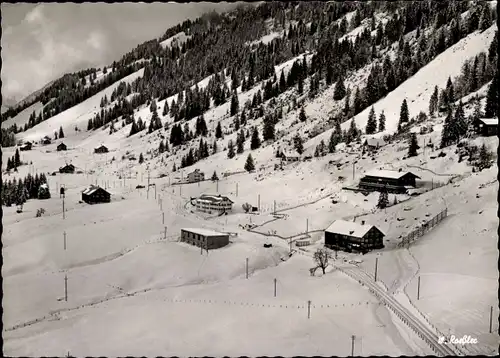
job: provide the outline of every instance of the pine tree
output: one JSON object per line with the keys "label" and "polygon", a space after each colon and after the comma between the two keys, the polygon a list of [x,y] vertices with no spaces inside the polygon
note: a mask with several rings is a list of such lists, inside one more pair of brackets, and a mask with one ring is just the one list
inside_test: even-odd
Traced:
{"label": "pine tree", "polygon": [[448,102],[445,104],[448,105],[453,104],[455,100],[455,97],[453,84],[451,80],[451,77],[449,77],[447,81],[446,90],[447,94],[447,98]]}
{"label": "pine tree", "polygon": [[242,129],[238,134],[237,137],[236,145],[237,147],[237,153],[240,154],[244,152],[244,147],[245,137]]}
{"label": "pine tree", "polygon": [[142,153],[141,151],[139,158],[139,164],[142,164],[144,162],[144,158]]}
{"label": "pine tree", "polygon": [[279,82],[279,87],[280,93],[283,93],[286,89],[286,83],[284,75],[284,71],[282,69]]}
{"label": "pine tree", "polygon": [[336,148],[336,146],[338,143],[338,136],[335,131],[332,131],[329,139],[328,150],[329,153],[334,153]]}
{"label": "pine tree", "polygon": [[232,159],[235,155],[234,145],[232,140],[229,140],[228,145],[228,150],[227,157],[230,159]]}
{"label": "pine tree", "polygon": [[150,107],[150,109],[149,107],[151,113],[156,112],[157,110],[156,100],[153,99],[151,102]]}
{"label": "pine tree", "polygon": [[238,115],[237,114],[234,118],[234,125],[235,131],[238,131],[240,128],[240,120]]}
{"label": "pine tree", "polygon": [[215,137],[218,139],[222,138],[222,131],[220,122],[218,122],[215,133]]}
{"label": "pine tree", "polygon": [[165,150],[164,143],[163,141],[160,141],[158,151],[161,155],[162,152],[163,154]]}
{"label": "pine tree", "polygon": [[457,107],[455,113],[454,124],[456,135],[455,133],[455,138],[458,142],[460,138],[461,138],[466,135],[467,131],[467,124],[464,111],[462,102],[460,101]]}
{"label": "pine tree", "polygon": [[443,128],[441,136],[441,140],[440,147],[443,148],[449,145],[450,143],[453,139],[453,120],[452,113],[450,108],[448,108],[448,113],[446,118],[445,119]]}
{"label": "pine tree", "polygon": [[418,155],[417,151],[419,147],[418,144],[417,137],[416,133],[411,133],[409,138],[409,142],[408,157],[413,157]]}
{"label": "pine tree", "polygon": [[316,148],[317,152],[318,155],[314,155],[318,157],[320,157],[324,156],[326,153],[326,146],[324,140],[321,140],[319,144]]}
{"label": "pine tree", "polygon": [[249,155],[247,157],[246,162],[244,166],[244,168],[247,172],[251,172],[251,171],[255,170],[255,167],[252,155],[249,152]]}
{"label": "pine tree", "polygon": [[303,93],[303,76],[301,75],[299,75],[297,83],[297,90],[299,95]]}
{"label": "pine tree", "polygon": [[439,87],[435,86],[433,94],[431,96],[429,104],[429,112],[432,117],[437,111],[438,109],[438,88]]}
{"label": "pine tree", "polygon": [[385,115],[383,109],[379,117],[379,131],[381,132],[385,131],[385,124],[386,120]]}
{"label": "pine tree", "polygon": [[246,114],[244,110],[243,109],[241,114],[240,121],[240,126],[245,126],[246,124]]}
{"label": "pine tree", "polygon": [[406,99],[404,99],[401,106],[400,112],[400,116],[399,123],[403,124],[404,123],[408,123],[409,121],[409,112],[407,103]]}
{"label": "pine tree", "polygon": [[250,146],[251,150],[254,150],[260,148],[261,144],[260,138],[259,137],[259,133],[257,127],[254,127],[253,129]]}
{"label": "pine tree", "polygon": [[346,94],[346,91],[342,76],[341,75],[336,83],[334,90],[334,94],[333,96],[334,100],[338,101],[344,98]]}
{"label": "pine tree", "polygon": [[373,134],[376,132],[377,128],[377,124],[376,117],[374,109],[374,107],[372,106],[369,114],[368,119],[365,130],[366,134]]}
{"label": "pine tree", "polygon": [[265,141],[270,140],[274,140],[275,138],[275,126],[274,122],[271,117],[267,116],[264,120],[263,133],[262,133],[264,142]]}
{"label": "pine tree", "polygon": [[378,201],[377,206],[379,209],[383,209],[387,207],[389,202],[388,197],[388,193],[385,189],[380,192]]}
{"label": "pine tree", "polygon": [[297,133],[295,137],[294,138],[294,147],[297,152],[297,153],[301,155],[304,151],[303,143],[302,139],[298,133]]}
{"label": "pine tree", "polygon": [[59,131],[59,138],[64,138],[64,134],[62,126],[60,126]]}
{"label": "pine tree", "polygon": [[216,154],[218,150],[217,143],[216,139],[213,144],[213,150],[212,154]]}
{"label": "pine tree", "polygon": [[361,112],[363,105],[363,103],[360,92],[358,88],[356,88],[356,90],[354,100],[354,115],[356,115]]}
{"label": "pine tree", "polygon": [[301,107],[299,114],[299,119],[301,122],[305,122],[307,119],[307,118],[304,107]]}
{"label": "pine tree", "polygon": [[234,92],[231,98],[230,111],[230,115],[232,116],[239,112],[239,107],[238,96],[236,92]]}
{"label": "pine tree", "polygon": [[352,119],[350,125],[348,132],[347,130],[346,143],[348,144],[352,141],[359,137],[359,133],[360,134],[355,121]]}
{"label": "pine tree", "polygon": [[22,163],[20,159],[20,154],[18,149],[16,147],[16,151],[15,152],[13,164],[15,168],[19,167]]}
{"label": "pine tree", "polygon": [[492,155],[491,154],[488,150],[485,144],[486,143],[483,143],[480,150],[479,155],[479,159],[477,165],[477,166],[480,171],[484,169],[489,168],[491,164],[490,165]]}
{"label": "pine tree", "polygon": [[212,181],[218,181],[219,179],[215,170],[211,178]]}
{"label": "pine tree", "polygon": [[496,73],[488,89],[485,110],[485,117],[488,118],[493,118],[498,116],[498,103],[499,99],[498,92],[498,76]]}
{"label": "pine tree", "polygon": [[348,117],[350,113],[350,93],[349,88],[346,92],[345,101],[343,111],[344,116]]}

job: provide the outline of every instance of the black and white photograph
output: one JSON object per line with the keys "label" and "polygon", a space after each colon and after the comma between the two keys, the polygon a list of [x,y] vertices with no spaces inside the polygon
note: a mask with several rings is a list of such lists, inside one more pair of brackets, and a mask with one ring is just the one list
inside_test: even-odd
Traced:
{"label": "black and white photograph", "polygon": [[498,1],[425,0],[421,1],[331,1],[43,3],[1,3],[1,206],[3,355],[14,357],[179,356],[183,357],[332,356],[496,356],[500,353],[499,315],[498,55]]}

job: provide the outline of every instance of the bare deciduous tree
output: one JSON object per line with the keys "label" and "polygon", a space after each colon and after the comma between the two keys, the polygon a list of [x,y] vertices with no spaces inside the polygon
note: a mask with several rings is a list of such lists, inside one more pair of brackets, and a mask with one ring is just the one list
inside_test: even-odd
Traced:
{"label": "bare deciduous tree", "polygon": [[[314,269],[314,271],[318,268],[321,268],[324,275],[326,269],[329,265],[329,260],[333,258],[332,257],[331,253],[325,248],[319,248],[314,254],[313,258],[316,265],[317,265]],[[313,271],[311,271],[312,275],[314,275]]]}
{"label": "bare deciduous tree", "polygon": [[242,206],[242,207],[245,212],[246,213],[247,213],[251,210],[252,206],[252,205],[248,203],[244,203]]}

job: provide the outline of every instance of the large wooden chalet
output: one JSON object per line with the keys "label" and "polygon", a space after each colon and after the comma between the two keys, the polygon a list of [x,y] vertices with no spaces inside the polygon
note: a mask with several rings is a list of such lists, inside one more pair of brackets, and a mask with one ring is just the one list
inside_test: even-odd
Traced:
{"label": "large wooden chalet", "polygon": [[405,193],[409,189],[416,188],[416,178],[420,179],[421,178],[410,172],[387,170],[374,170],[366,173],[360,181],[358,186],[359,188],[374,191],[378,191],[385,190],[392,193]]}
{"label": "large wooden chalet", "polygon": [[103,203],[108,203],[110,202],[111,194],[99,186],[92,185],[86,189],[82,192],[82,201],[83,201],[88,204]]}
{"label": "large wooden chalet", "polygon": [[295,151],[286,151],[282,152],[281,159],[282,161],[286,163],[297,162],[301,160],[301,156],[298,152],[294,150]]}
{"label": "large wooden chalet", "polygon": [[94,153],[99,154],[107,153],[109,152],[108,148],[103,145],[102,145],[99,147],[94,149]]}
{"label": "large wooden chalet", "polygon": [[32,144],[31,142],[27,142],[19,149],[22,151],[28,151],[32,149]]}
{"label": "large wooden chalet", "polygon": [[195,170],[187,175],[187,180],[189,183],[193,183],[203,181],[204,179],[204,173],[199,170],[200,169],[195,169]]}
{"label": "large wooden chalet", "polygon": [[71,174],[75,172],[75,166],[71,164],[68,164],[63,167],[59,168],[59,173],[67,173]]}
{"label": "large wooden chalet", "polygon": [[474,127],[476,132],[480,135],[483,136],[490,136],[497,135],[498,129],[498,118],[478,118],[474,123]]}
{"label": "large wooden chalet", "polygon": [[232,206],[233,202],[228,197],[219,195],[210,195],[204,194],[195,200],[195,205],[197,210],[203,212],[211,214],[213,212],[220,214],[222,214],[232,210]]}
{"label": "large wooden chalet", "polygon": [[371,250],[378,249],[382,249],[384,246],[383,242],[384,234],[379,229],[374,226],[366,224],[363,220],[359,223],[341,220],[335,220],[325,231],[325,247],[335,250],[350,252],[358,252],[365,253]]}

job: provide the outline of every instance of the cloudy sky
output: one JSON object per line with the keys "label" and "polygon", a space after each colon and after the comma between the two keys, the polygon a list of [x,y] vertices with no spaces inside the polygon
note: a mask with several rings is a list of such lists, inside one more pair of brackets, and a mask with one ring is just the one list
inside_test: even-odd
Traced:
{"label": "cloudy sky", "polygon": [[56,3],[20,4],[1,4],[2,16],[2,68],[1,75],[3,100],[9,104],[18,101],[65,73],[91,67],[100,67],[111,63],[142,42],[160,37],[168,28],[189,18],[194,19],[204,13],[213,10],[220,12],[234,8],[236,3],[194,3],[188,4],[166,3],[141,4],[137,3],[93,4]]}

